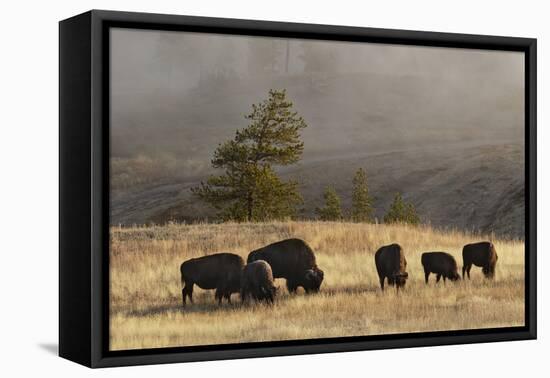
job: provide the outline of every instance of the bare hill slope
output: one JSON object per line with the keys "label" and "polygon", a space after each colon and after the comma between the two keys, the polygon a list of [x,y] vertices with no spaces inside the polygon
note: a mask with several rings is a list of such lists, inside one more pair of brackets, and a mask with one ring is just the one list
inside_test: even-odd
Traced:
{"label": "bare hill slope", "polygon": [[[499,236],[519,238],[524,238],[525,194],[524,183],[524,151],[522,146],[510,144],[471,144],[465,147],[464,143],[403,149],[395,151],[359,152],[306,159],[299,164],[281,172],[284,178],[296,178],[303,184],[301,190],[305,201],[302,216],[306,218],[314,217],[314,209],[321,204],[323,188],[327,185],[333,185],[341,197],[343,206],[349,208],[353,173],[360,167],[366,169],[371,193],[375,199],[376,216],[381,220],[396,191],[401,192],[406,200],[414,203],[423,221],[441,228],[450,228],[487,233],[493,232]],[[206,177],[198,175],[190,179],[178,178],[174,176],[159,177],[149,182],[113,190],[111,200],[111,225],[122,225],[164,223],[170,220],[192,222],[211,217],[216,213],[192,196],[189,189]]]}

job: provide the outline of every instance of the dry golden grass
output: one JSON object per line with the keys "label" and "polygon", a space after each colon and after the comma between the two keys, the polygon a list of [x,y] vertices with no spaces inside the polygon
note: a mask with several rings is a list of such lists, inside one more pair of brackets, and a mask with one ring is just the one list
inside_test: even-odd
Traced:
{"label": "dry golden grass", "polygon": [[[435,276],[431,276],[429,285],[425,286],[420,256],[423,251],[447,251],[454,255],[461,269],[462,264],[461,249],[464,244],[489,238],[455,231],[438,231],[426,226],[383,225],[323,222],[276,222],[263,224],[224,224],[174,225],[111,229],[110,276],[110,349],[114,350],[331,337],[516,326],[524,325],[524,242],[519,240],[493,240],[499,256],[495,281],[484,280],[480,268],[472,268],[472,280],[435,284]],[[233,304],[216,305],[212,291],[203,291],[195,286],[194,304],[182,309],[179,270],[181,262],[190,258],[217,252],[234,252],[246,258],[248,252],[263,245],[290,237],[306,239],[316,253],[318,264],[325,272],[325,280],[318,295],[288,295],[283,280],[276,280],[281,289],[274,306],[261,304],[241,305],[237,294],[233,295]],[[381,293],[374,263],[374,253],[378,247],[397,241],[403,246],[408,263],[409,280],[405,289],[398,294],[392,287]]]}

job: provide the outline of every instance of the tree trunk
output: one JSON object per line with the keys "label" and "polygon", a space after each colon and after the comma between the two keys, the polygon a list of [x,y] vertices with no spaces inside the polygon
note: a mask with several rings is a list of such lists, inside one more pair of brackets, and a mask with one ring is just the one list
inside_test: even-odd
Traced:
{"label": "tree trunk", "polygon": [[249,192],[247,196],[247,217],[248,222],[250,222],[252,221],[253,203],[252,193]]}
{"label": "tree trunk", "polygon": [[286,42],[286,50],[285,73],[288,74],[289,66],[289,62],[290,46],[290,42],[288,39]]}

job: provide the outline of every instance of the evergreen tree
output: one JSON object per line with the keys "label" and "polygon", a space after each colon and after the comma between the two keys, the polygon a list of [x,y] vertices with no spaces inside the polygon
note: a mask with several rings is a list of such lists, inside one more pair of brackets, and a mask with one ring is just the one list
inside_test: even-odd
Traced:
{"label": "evergreen tree", "polygon": [[365,171],[360,167],[356,172],[353,181],[352,204],[351,217],[354,222],[368,222],[372,221],[373,210],[372,201],[369,192],[366,175]]}
{"label": "evergreen tree", "polygon": [[335,221],[340,220],[343,218],[341,206],[341,201],[339,197],[334,188],[329,186],[325,188],[324,197],[325,205],[321,208],[316,208],[316,212],[320,219],[324,221]]}
{"label": "evergreen tree", "polygon": [[405,202],[402,197],[400,193],[396,193],[393,202],[384,218],[384,223],[403,223],[416,224],[420,223],[420,219],[413,204]]}
{"label": "evergreen tree", "polygon": [[222,220],[247,221],[263,221],[273,219],[282,219],[294,216],[298,205],[303,202],[298,190],[298,184],[294,181],[282,181],[272,167],[276,165],[284,166],[296,163],[302,156],[304,145],[300,138],[300,131],[307,126],[304,120],[293,109],[293,104],[286,99],[286,91],[270,90],[268,98],[261,103],[252,105],[252,113],[245,117],[250,121],[248,126],[237,131],[233,139],[219,145],[211,162],[213,167],[224,170],[223,174],[209,177],[206,182],[201,182],[200,186],[191,189],[193,193],[220,211],[219,215]]}

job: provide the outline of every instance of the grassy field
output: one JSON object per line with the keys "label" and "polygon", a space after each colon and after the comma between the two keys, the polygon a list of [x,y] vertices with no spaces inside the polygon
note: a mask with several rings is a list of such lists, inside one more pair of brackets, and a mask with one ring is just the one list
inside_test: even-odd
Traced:
{"label": "grassy field", "polygon": [[[110,349],[114,350],[329,337],[517,326],[524,325],[524,243],[520,240],[498,240],[488,236],[470,235],[456,231],[441,232],[426,226],[383,225],[323,222],[276,222],[264,224],[219,224],[177,225],[125,228],[111,227],[110,278]],[[241,305],[237,294],[233,294],[233,304],[216,305],[213,291],[204,291],[195,287],[194,304],[182,309],[179,267],[183,260],[217,252],[234,252],[246,258],[248,252],[269,243],[291,237],[298,237],[308,242],[316,253],[318,265],[326,273],[320,294],[306,296],[302,291],[292,297],[287,293],[283,279],[275,282],[281,289],[274,305],[255,304]],[[431,275],[429,285],[425,286],[420,254],[426,251],[447,251],[454,255],[461,270],[462,264],[461,249],[465,243],[489,239],[494,242],[499,257],[495,281],[484,280],[480,268],[472,268],[472,280],[435,284],[435,277]],[[397,241],[404,249],[408,264],[409,279],[406,288],[398,294],[393,287],[381,292],[374,264],[374,253],[378,247]]]}

